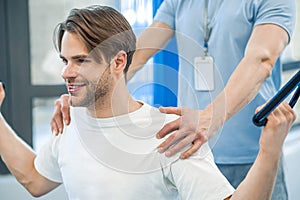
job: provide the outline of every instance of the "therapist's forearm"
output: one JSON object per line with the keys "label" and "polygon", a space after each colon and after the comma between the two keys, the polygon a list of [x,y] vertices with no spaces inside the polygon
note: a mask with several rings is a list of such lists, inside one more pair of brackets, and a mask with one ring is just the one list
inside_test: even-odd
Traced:
{"label": "therapist's forearm", "polygon": [[220,127],[228,120],[234,115],[238,112],[252,100],[258,92],[265,79],[269,76],[270,72],[269,67],[271,70],[271,67],[264,63],[256,63],[252,60],[248,60],[247,58],[244,58],[239,65],[230,78],[227,84],[224,89],[210,105],[206,109],[213,113],[213,121],[214,126]]}
{"label": "therapist's forearm", "polygon": [[134,76],[136,72],[140,70],[152,56],[160,50],[160,49],[156,48],[158,49],[151,48],[153,49],[148,49],[144,48],[146,49],[137,49],[134,54],[133,57],[132,62],[127,73],[127,80],[129,80]]}
{"label": "therapist's forearm", "polygon": [[[206,108],[209,110],[213,110],[215,114],[221,115],[216,122],[219,127],[244,107],[255,97],[264,81],[271,73],[274,65],[278,57],[288,42],[288,36],[285,30],[276,25],[270,24],[260,25],[255,28],[249,41],[246,48],[244,57],[238,65],[228,81],[224,89],[218,97]],[[221,109],[221,111],[216,111],[216,109]],[[268,35],[268,37],[264,36]]]}
{"label": "therapist's forearm", "polygon": [[224,106],[224,110],[226,115],[225,118],[225,122],[238,112],[245,106],[255,97],[266,78],[270,75],[272,67],[266,63],[262,62],[256,62],[248,58],[244,58],[239,65],[230,78],[226,86],[223,91],[216,99],[213,103],[213,105],[221,104]]}
{"label": "therapist's forearm", "polygon": [[131,79],[134,74],[143,67],[150,58],[156,53],[165,47],[165,46],[173,36],[174,31],[173,30],[170,26],[162,22],[158,21],[154,21],[149,27],[145,29],[138,38],[137,41],[137,45],[136,50],[133,56],[132,62],[129,68],[129,70],[127,74],[127,80]]}

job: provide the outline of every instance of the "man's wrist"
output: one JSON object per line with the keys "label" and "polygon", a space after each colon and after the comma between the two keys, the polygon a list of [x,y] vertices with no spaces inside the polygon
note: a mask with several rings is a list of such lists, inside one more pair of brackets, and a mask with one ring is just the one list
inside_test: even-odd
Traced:
{"label": "man's wrist", "polygon": [[259,158],[265,161],[265,162],[272,163],[279,163],[281,157],[282,151],[280,151],[269,149],[267,150],[262,148],[259,150],[258,157]]}

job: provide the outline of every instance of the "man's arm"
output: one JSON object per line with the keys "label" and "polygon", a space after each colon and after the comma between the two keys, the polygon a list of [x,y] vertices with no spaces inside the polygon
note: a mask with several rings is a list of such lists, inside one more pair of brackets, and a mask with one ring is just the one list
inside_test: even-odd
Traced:
{"label": "man's arm", "polygon": [[[10,171],[16,178],[33,196],[37,197],[42,195],[52,190],[57,187],[61,183],[56,183],[49,180],[40,175],[36,170],[34,166],[34,160],[36,156],[32,149],[23,141],[22,141],[7,123],[0,112],[0,153],[3,160],[7,166]],[[0,86],[0,108],[3,101],[5,93],[1,83]]]}
{"label": "man's arm", "polygon": [[181,160],[182,159],[177,160],[170,165],[170,172],[166,170],[164,172],[169,180],[178,191],[182,199],[227,199],[248,200],[246,199],[265,200],[270,199],[274,185],[275,180],[282,150],[283,143],[293,122],[295,119],[295,114],[289,105],[284,101],[280,106],[273,111],[268,117],[268,121],[266,125],[263,129],[260,138],[260,150],[256,160],[245,178],[235,191],[233,188],[216,166],[212,157],[207,143],[202,146],[200,150],[187,159]]}
{"label": "man's arm", "polygon": [[[161,152],[167,151],[167,147],[171,146],[181,139],[181,141],[168,150],[168,155],[172,155],[192,142],[194,143],[191,148],[182,154],[181,158],[187,158],[199,149],[201,145],[214,135],[217,130],[229,119],[238,112],[254,98],[266,78],[270,75],[275,62],[280,54],[287,44],[289,38],[287,32],[280,26],[273,24],[263,24],[255,27],[251,36],[248,42],[244,57],[238,65],[236,69],[231,76],[223,91],[219,94],[215,100],[203,110],[198,111],[196,119],[199,119],[197,123],[182,123],[185,113],[184,114],[185,109],[179,108],[162,108],[161,111],[167,113],[181,114],[183,118],[165,125],[162,130],[158,133],[158,137],[161,138],[173,131],[178,130],[171,138],[171,136],[159,147]],[[186,115],[190,114],[186,111]]]}
{"label": "man's arm", "polygon": [[268,121],[265,127],[263,128],[260,139],[260,150],[258,155],[254,163],[243,182],[239,185],[237,189],[234,193],[231,199],[252,199],[261,200],[270,199],[273,190],[283,145],[285,139],[292,124],[296,117],[291,107],[284,101],[280,106],[273,111],[268,117]]}

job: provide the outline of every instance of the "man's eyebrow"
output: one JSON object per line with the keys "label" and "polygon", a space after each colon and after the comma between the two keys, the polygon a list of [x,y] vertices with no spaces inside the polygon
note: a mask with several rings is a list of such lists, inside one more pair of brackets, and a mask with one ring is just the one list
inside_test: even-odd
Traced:
{"label": "man's eyebrow", "polygon": [[[78,55],[72,56],[71,58],[75,60],[78,59],[92,58],[90,57],[92,56],[84,54],[80,54]],[[60,53],[59,57],[62,59],[67,59],[62,55]]]}
{"label": "man's eyebrow", "polygon": [[84,54],[80,55],[76,55],[71,57],[73,59],[77,59],[88,58],[91,56]]}

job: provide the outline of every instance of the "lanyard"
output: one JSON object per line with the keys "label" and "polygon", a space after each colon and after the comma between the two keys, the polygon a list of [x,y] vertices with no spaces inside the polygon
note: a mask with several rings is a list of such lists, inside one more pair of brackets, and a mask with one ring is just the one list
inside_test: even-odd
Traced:
{"label": "lanyard", "polygon": [[205,56],[207,56],[208,48],[208,42],[211,34],[212,28],[214,24],[215,18],[223,2],[223,0],[220,1],[210,23],[208,25],[208,1],[210,0],[205,0],[204,18],[204,52]]}

